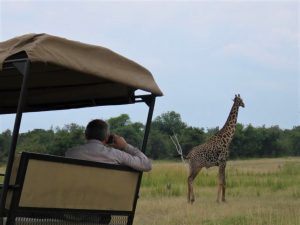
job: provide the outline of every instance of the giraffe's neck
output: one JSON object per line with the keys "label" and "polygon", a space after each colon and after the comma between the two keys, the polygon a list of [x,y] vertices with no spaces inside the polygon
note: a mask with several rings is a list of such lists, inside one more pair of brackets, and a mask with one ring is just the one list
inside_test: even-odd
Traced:
{"label": "giraffe's neck", "polygon": [[223,127],[219,132],[218,135],[225,139],[225,143],[229,143],[231,140],[234,134],[236,126],[238,114],[239,105],[236,103],[234,103],[232,107],[226,122]]}

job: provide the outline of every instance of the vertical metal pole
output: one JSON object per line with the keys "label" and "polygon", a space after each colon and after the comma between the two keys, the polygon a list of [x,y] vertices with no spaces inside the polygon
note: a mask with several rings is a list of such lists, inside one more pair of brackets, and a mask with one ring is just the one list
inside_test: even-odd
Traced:
{"label": "vertical metal pole", "polygon": [[144,154],[146,149],[146,148],[149,135],[151,123],[154,109],[155,101],[155,97],[153,96],[151,96],[151,101],[149,103],[149,110],[146,124],[144,136],[143,140],[142,149],[141,149]]}
{"label": "vertical metal pole", "polygon": [[[154,109],[155,101],[155,96],[151,95],[149,99],[144,99],[147,104],[149,107],[149,108],[146,125],[144,135],[142,147],[141,149],[144,154],[145,152],[147,143],[150,130],[151,123]],[[134,203],[133,209],[133,213],[128,219],[127,225],[132,225],[136,208],[137,202],[136,200]],[[139,196],[139,191],[141,183],[143,172],[140,172],[137,187],[137,199]]]}
{"label": "vertical metal pole", "polygon": [[8,159],[5,176],[3,186],[2,195],[1,193],[0,212],[2,216],[4,212],[6,200],[9,183],[12,171],[12,169],[15,153],[18,138],[22,116],[23,110],[25,105],[27,94],[27,84],[30,66],[30,62],[31,61],[27,60],[26,61],[16,64],[15,65],[18,70],[23,76],[23,80],[19,98],[18,106],[16,114],[15,120],[12,137]]}

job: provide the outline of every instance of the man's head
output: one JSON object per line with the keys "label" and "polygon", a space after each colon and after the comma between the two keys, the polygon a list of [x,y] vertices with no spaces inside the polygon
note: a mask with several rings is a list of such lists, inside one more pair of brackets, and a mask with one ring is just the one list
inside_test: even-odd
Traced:
{"label": "man's head", "polygon": [[95,120],[90,121],[87,126],[85,132],[85,136],[87,140],[94,139],[96,139],[102,141],[102,142],[106,140],[109,135],[109,128],[108,124],[104,121],[99,119],[95,119]]}

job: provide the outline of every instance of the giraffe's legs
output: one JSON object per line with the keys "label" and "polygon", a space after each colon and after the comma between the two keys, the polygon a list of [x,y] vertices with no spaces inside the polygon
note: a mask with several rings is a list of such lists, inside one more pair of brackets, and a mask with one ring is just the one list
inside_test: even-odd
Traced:
{"label": "giraffe's legs", "polygon": [[219,166],[218,183],[218,187],[217,200],[215,201],[219,202],[220,200],[220,194],[222,195],[221,197],[223,202],[225,202],[225,191],[226,187],[225,172],[226,164],[222,164]]}
{"label": "giraffe's legs", "polygon": [[225,199],[225,195],[226,183],[224,178],[224,184],[222,188],[222,202],[223,202],[227,201]]}
{"label": "giraffe's legs", "polygon": [[196,168],[190,167],[190,170],[188,178],[188,202],[192,204],[195,200],[195,198],[193,188],[193,182],[195,178],[202,168],[203,167]]}

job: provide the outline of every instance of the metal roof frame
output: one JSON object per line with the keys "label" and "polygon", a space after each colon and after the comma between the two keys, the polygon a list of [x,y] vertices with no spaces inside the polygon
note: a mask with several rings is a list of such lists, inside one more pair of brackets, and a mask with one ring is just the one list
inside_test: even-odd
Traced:
{"label": "metal roof frame", "polygon": [[[7,166],[5,174],[3,186],[0,203],[0,215],[3,216],[4,214],[5,204],[11,176],[13,163],[15,155],[16,147],[19,134],[22,117],[23,113],[26,112],[26,103],[28,91],[28,82],[30,77],[31,67],[31,61],[27,58],[19,58],[17,59],[12,59],[4,61],[2,70],[14,70],[22,75],[22,84],[19,93],[19,98],[18,105],[16,109],[16,113],[10,148],[8,158]],[[145,152],[149,134],[150,130],[150,127],[154,109],[156,96],[152,94],[144,95],[131,96],[132,102],[124,103],[127,104],[132,104],[136,103],[143,102],[148,106],[148,114],[145,129],[143,141],[141,148],[142,152]],[[106,105],[125,104],[115,99],[111,99],[111,101],[101,102],[96,103],[89,105],[79,105],[78,108],[83,107],[88,107]],[[32,110],[35,111],[47,111],[61,109],[65,109],[69,106],[61,107],[57,107],[53,105],[40,110]],[[141,181],[142,172],[139,179],[138,187],[139,189]],[[73,106],[72,108],[77,108]]]}

